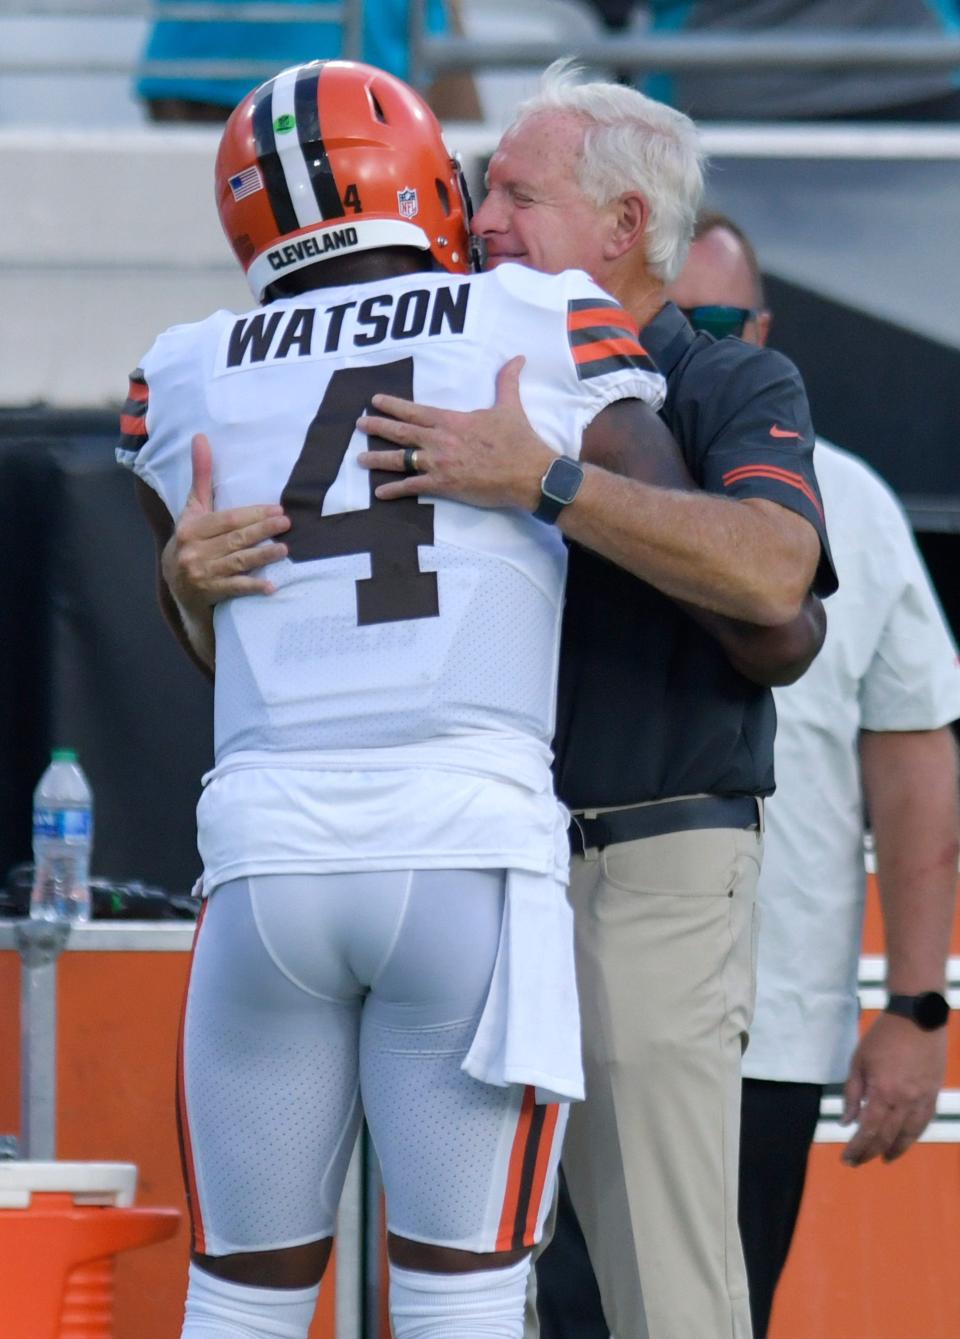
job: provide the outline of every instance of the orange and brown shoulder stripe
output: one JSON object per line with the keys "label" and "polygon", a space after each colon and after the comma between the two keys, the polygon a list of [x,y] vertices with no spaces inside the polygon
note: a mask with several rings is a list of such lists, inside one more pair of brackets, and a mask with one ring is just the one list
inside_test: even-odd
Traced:
{"label": "orange and brown shoulder stripe", "polygon": [[145,376],[142,368],[137,368],[130,374],[128,396],[121,412],[120,421],[121,438],[120,449],[136,454],[143,446],[148,438],[146,419],[149,400],[149,391]]}
{"label": "orange and brown shoulder stripe", "polygon": [[609,299],[570,299],[567,305],[567,335],[577,369],[578,379],[583,380],[621,370],[657,371],[656,366],[640,342],[637,322],[616,302]]}

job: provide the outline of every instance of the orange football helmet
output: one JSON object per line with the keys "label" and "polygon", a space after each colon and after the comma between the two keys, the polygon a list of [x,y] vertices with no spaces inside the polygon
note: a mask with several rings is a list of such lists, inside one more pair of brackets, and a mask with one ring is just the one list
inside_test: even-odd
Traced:
{"label": "orange football helmet", "polygon": [[460,166],[445,147],[439,123],[426,102],[403,81],[379,69],[356,62],[329,59],[286,69],[251,92],[234,110],[226,123],[216,160],[216,195],[221,224],[259,302],[272,281],[320,260],[376,247],[403,246],[429,250],[442,269],[463,274],[471,268],[469,199]]}

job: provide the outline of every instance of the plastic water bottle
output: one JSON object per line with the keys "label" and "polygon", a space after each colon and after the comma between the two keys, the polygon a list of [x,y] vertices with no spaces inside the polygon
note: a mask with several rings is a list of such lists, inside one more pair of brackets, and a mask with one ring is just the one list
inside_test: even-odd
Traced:
{"label": "plastic water bottle", "polygon": [[33,919],[85,921],[90,919],[92,906],[89,879],[89,866],[93,835],[92,792],[73,750],[59,749],[52,752],[51,761],[36,787],[33,803],[33,850],[35,870],[31,893],[30,914]]}

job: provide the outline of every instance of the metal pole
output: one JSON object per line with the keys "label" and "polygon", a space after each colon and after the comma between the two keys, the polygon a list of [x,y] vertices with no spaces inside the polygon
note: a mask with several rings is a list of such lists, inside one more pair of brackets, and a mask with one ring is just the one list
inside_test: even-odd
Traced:
{"label": "metal pole", "polygon": [[354,1147],[338,1209],[336,1239],[335,1310],[335,1339],[364,1339],[362,1281],[364,1246],[364,1218],[362,1133]]}
{"label": "metal pole", "polygon": [[[0,17],[30,18],[50,16],[62,19],[74,18],[88,19],[148,18],[152,21],[173,20],[180,22],[245,22],[289,24],[292,17],[289,3],[264,2],[245,4],[189,2],[173,5],[160,3],[151,7],[148,14],[132,5],[91,3],[86,0],[0,0]],[[342,4],[304,3],[297,6],[296,18],[329,24],[343,22],[347,1]]]}
{"label": "metal pole", "polygon": [[375,1339],[381,1332],[381,1322],[386,1310],[386,1301],[382,1284],[381,1267],[381,1242],[384,1229],[383,1214],[382,1179],[379,1163],[372,1140],[365,1126],[364,1133],[364,1193],[365,1209],[364,1252],[365,1256],[364,1303],[364,1339]]}
{"label": "metal pole", "polygon": [[[448,70],[502,69],[542,67],[561,56],[570,56],[592,67],[640,72],[697,70],[776,71],[853,68],[861,70],[960,69],[960,37],[926,37],[888,32],[881,36],[865,36],[839,32],[827,37],[772,37],[767,35],[715,36],[605,36],[564,43],[549,40],[479,39],[460,36],[428,36],[425,29],[425,0],[409,0],[409,81],[422,92],[439,73]],[[276,72],[276,65],[249,61],[182,61],[150,61],[137,68],[141,74],[214,78],[265,78]],[[362,51],[362,0],[327,11],[325,21],[344,18],[344,51]],[[0,54],[0,69],[21,76],[64,71],[63,57],[10,59]],[[105,53],[96,57],[84,56],[68,63],[71,74],[130,73],[130,63]],[[198,18],[204,7],[197,5],[191,17]]]}
{"label": "metal pole", "polygon": [[638,71],[731,70],[735,71],[829,69],[949,69],[960,65],[960,37],[925,37],[892,31],[876,36],[838,32],[829,36],[791,37],[745,34],[734,36],[614,36],[588,37],[563,44],[554,40],[480,39],[456,36],[424,37],[419,53],[430,75],[448,69],[543,67],[564,54],[593,66]]}
{"label": "metal pole", "polygon": [[289,4],[264,3],[260,4],[221,4],[187,3],[172,5],[159,4],[151,10],[151,18],[156,21],[165,20],[206,22],[217,21],[288,24],[294,19],[313,20],[321,24],[342,23],[347,20],[351,0],[344,0],[344,4],[301,4],[293,14]]}
{"label": "metal pole", "polygon": [[21,960],[21,1155],[27,1159],[53,1161],[56,1155],[56,1044],[57,960],[68,940],[71,928],[69,923],[25,920],[15,924],[16,944]]}
{"label": "metal pole", "polygon": [[432,67],[428,66],[425,57],[426,23],[426,0],[408,0],[409,10],[408,80],[413,87],[423,94],[431,81]]}
{"label": "metal pole", "polygon": [[344,13],[342,51],[343,58],[362,62],[364,56],[364,0],[346,0],[342,7]]}

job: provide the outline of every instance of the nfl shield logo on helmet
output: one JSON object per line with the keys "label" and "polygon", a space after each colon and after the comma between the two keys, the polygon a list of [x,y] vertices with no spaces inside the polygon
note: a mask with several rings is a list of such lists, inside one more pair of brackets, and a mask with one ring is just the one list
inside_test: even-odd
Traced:
{"label": "nfl shield logo on helmet", "polygon": [[400,216],[407,219],[413,219],[419,212],[419,203],[416,189],[408,187],[397,192],[398,206]]}

